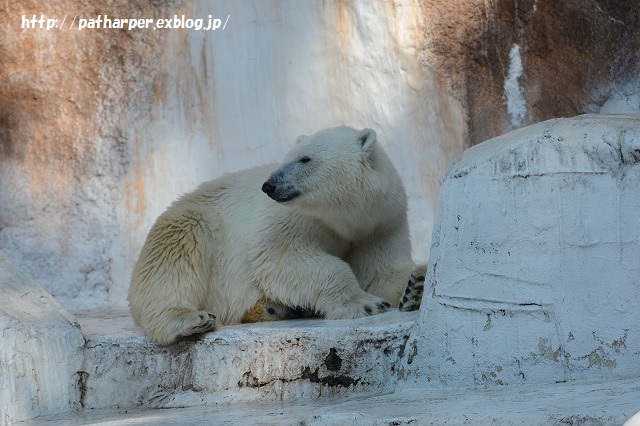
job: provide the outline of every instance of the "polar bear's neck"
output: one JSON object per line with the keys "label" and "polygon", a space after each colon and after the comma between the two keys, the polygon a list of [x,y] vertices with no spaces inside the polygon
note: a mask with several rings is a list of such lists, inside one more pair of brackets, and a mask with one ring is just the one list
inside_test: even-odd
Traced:
{"label": "polar bear's neck", "polygon": [[378,221],[361,220],[361,218],[355,218],[347,212],[342,212],[337,209],[332,211],[329,215],[318,214],[314,212],[312,216],[321,222],[323,226],[330,229],[342,239],[349,242],[361,240],[374,233],[379,225]]}
{"label": "polar bear's neck", "polygon": [[360,201],[359,205],[348,203],[343,204],[337,203],[326,209],[304,209],[302,213],[320,221],[324,227],[330,229],[338,236],[345,241],[354,242],[365,240],[374,235],[381,235],[387,230],[393,230],[407,222],[406,211],[406,196],[401,186],[393,191],[380,193],[375,197],[367,198]]}

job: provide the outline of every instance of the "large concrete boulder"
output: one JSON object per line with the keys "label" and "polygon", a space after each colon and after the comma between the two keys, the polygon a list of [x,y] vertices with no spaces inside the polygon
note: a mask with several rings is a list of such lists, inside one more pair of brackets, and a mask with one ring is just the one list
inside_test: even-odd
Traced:
{"label": "large concrete boulder", "polygon": [[555,119],[518,130],[468,149],[450,167],[444,179],[434,229],[428,277],[420,320],[405,349],[403,367],[400,371],[401,388],[454,387],[551,383],[585,379],[611,379],[638,376],[640,369],[640,175],[640,116],[584,116],[568,119]]}

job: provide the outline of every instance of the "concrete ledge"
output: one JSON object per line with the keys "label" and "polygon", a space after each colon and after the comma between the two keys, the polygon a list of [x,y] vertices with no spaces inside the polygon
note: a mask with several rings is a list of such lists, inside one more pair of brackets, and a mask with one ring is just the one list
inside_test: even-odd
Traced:
{"label": "concrete ledge", "polygon": [[84,386],[80,402],[83,407],[93,409],[146,407],[167,408],[251,401],[308,401],[350,394],[375,395],[394,392],[398,365],[411,329],[419,314],[394,312],[358,320],[341,321],[303,320],[225,327],[196,341],[161,347],[149,342],[134,324],[126,311],[109,310],[76,313],[87,339],[85,349]]}
{"label": "concrete ledge", "polygon": [[[561,384],[539,387],[526,386],[483,389],[436,390],[403,392],[398,394],[361,398],[351,397],[331,398],[313,401],[240,404],[163,410],[93,410],[71,416],[51,416],[26,423],[33,426],[65,425],[76,426],[129,424],[162,426],[216,424],[255,425],[412,425],[525,425],[530,426],[565,425],[587,425],[591,426],[610,425],[620,426],[640,409],[640,383],[637,379],[620,381]],[[636,426],[640,423],[631,423],[627,426]]]}

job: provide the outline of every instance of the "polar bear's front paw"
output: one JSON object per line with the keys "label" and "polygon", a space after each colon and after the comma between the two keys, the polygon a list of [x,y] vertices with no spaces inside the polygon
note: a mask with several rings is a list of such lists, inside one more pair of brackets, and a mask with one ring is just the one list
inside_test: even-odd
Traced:
{"label": "polar bear's front paw", "polygon": [[423,295],[425,278],[424,274],[419,272],[415,272],[411,274],[404,294],[399,303],[399,310],[403,312],[407,312],[416,310],[420,308]]}
{"label": "polar bear's front paw", "polygon": [[176,336],[176,340],[182,340],[185,338],[195,335],[204,333],[215,330],[216,324],[216,317],[212,313],[205,311],[197,311],[185,315],[182,319],[183,327],[180,333]]}
{"label": "polar bear's front paw", "polygon": [[336,306],[329,312],[325,312],[325,319],[352,319],[376,315],[388,311],[392,306],[385,300],[372,296],[358,298],[357,300],[348,302],[340,306]]}
{"label": "polar bear's front paw", "polygon": [[385,312],[390,309],[391,305],[388,302],[384,301],[380,301],[382,302],[377,302],[373,307],[365,304],[363,307],[364,310],[367,315],[374,315]]}

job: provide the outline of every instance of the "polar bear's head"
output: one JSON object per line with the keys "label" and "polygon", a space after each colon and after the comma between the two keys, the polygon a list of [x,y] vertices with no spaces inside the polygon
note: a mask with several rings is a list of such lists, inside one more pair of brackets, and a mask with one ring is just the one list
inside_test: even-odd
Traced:
{"label": "polar bear's head", "polygon": [[320,131],[310,136],[300,136],[294,147],[286,156],[281,166],[271,174],[262,186],[262,190],[275,201],[301,207],[328,206],[337,204],[348,205],[354,197],[366,196],[373,176],[382,156],[387,160],[386,155],[377,147],[376,132],[370,129],[357,130],[349,127],[337,127]]}

